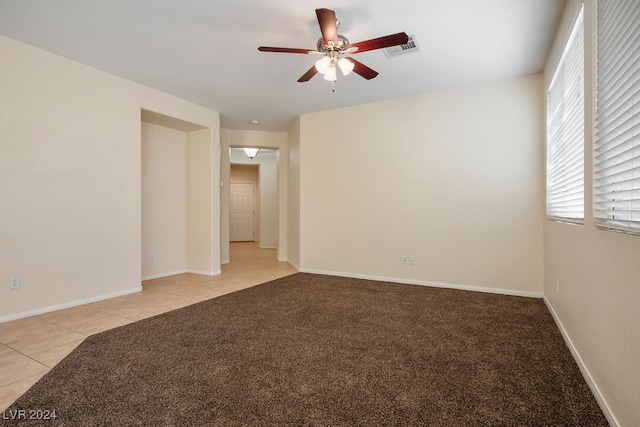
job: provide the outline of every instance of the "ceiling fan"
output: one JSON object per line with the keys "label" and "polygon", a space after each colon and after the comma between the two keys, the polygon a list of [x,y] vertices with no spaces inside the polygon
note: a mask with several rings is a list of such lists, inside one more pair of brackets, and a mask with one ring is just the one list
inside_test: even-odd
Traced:
{"label": "ceiling fan", "polygon": [[317,43],[316,50],[278,47],[261,46],[257,49],[262,52],[292,53],[299,54],[315,54],[323,56],[310,69],[296,81],[301,82],[307,82],[318,73],[323,74],[325,80],[335,82],[337,78],[336,68],[340,68],[345,76],[352,71],[368,80],[375,78],[379,73],[351,57],[346,58],[346,54],[355,54],[399,45],[408,44],[409,36],[403,32],[397,33],[351,44],[347,38],[338,33],[339,20],[337,20],[334,11],[326,8],[315,9],[322,36]]}

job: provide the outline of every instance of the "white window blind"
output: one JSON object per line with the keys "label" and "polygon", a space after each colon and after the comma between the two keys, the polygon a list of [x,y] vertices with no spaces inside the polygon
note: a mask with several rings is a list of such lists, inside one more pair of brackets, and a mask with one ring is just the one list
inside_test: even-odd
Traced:
{"label": "white window blind", "polygon": [[640,233],[640,1],[636,0],[597,1],[596,103],[594,126],[595,139],[594,144],[594,216],[597,226],[634,233]]}
{"label": "white window blind", "polygon": [[584,218],[584,45],[583,14],[582,9],[577,18],[553,77],[547,93],[547,214],[549,218],[565,221],[582,223]]}

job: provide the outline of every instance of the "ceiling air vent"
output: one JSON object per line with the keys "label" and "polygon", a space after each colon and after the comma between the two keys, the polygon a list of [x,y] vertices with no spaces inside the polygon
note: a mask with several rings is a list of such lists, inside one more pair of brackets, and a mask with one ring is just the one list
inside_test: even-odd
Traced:
{"label": "ceiling air vent", "polygon": [[409,39],[407,44],[405,44],[383,49],[385,55],[389,58],[396,56],[402,55],[419,51],[420,49],[415,39],[414,35],[409,35]]}

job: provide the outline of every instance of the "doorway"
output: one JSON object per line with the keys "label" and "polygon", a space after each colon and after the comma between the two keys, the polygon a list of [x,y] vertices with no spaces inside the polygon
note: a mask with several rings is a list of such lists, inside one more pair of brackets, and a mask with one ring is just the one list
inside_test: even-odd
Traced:
{"label": "doorway", "polygon": [[[280,206],[282,202],[281,193],[283,184],[286,180],[281,177],[279,150],[275,149],[262,148],[259,154],[254,159],[249,159],[242,149],[237,147],[222,148],[221,173],[222,180],[221,195],[221,257],[224,264],[231,262],[229,255],[229,242],[231,242],[231,217],[230,210],[231,194],[230,187],[232,182],[255,182],[255,240],[261,249],[276,249],[276,256],[278,256],[279,241],[282,237],[282,230],[280,225],[282,211]],[[248,172],[254,174],[252,178],[247,177]],[[228,152],[228,161],[224,156]],[[223,171],[228,166],[228,172]]]}

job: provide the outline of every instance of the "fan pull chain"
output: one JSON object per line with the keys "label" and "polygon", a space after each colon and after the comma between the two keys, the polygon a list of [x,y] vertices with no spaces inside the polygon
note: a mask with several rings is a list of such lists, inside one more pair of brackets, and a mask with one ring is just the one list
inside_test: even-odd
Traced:
{"label": "fan pull chain", "polygon": [[335,93],[335,85],[336,81],[334,79],[332,82],[332,93]]}

